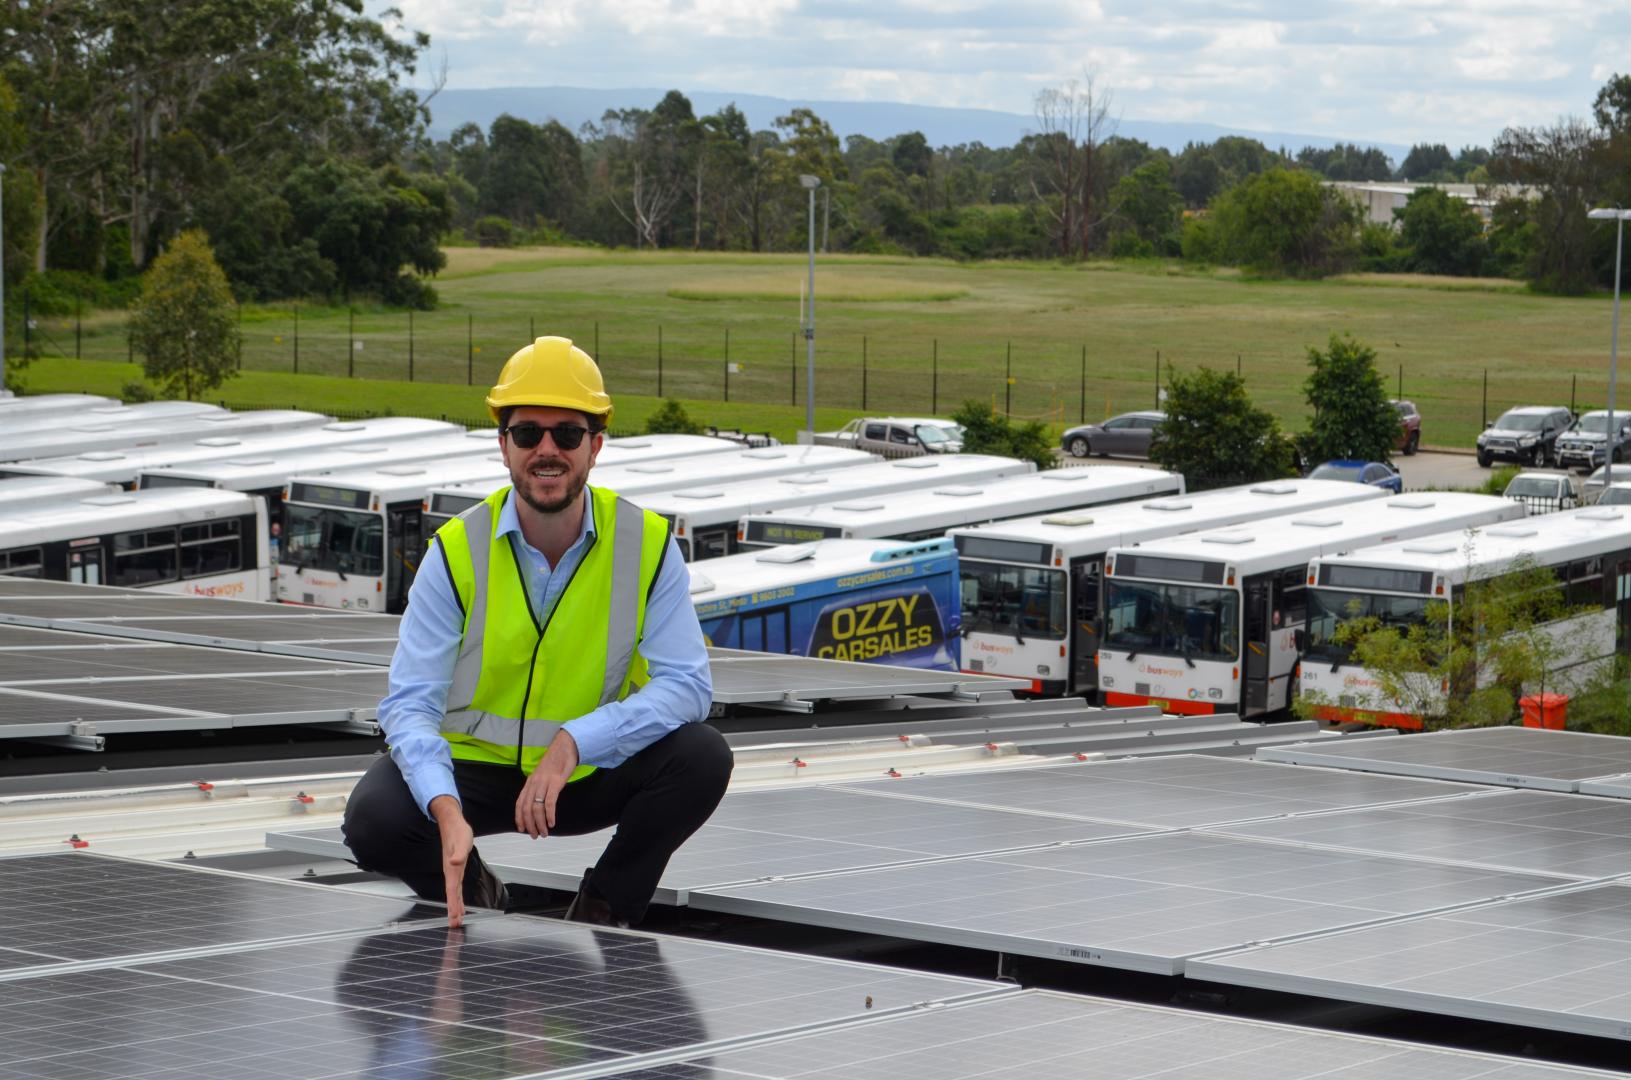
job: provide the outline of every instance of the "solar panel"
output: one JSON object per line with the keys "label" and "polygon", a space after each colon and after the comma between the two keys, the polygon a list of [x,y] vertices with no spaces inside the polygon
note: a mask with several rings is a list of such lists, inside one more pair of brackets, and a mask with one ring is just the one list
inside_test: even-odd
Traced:
{"label": "solar panel", "polygon": [[150,862],[139,862],[80,852],[0,857],[0,904],[7,948],[43,958],[35,963],[120,960],[163,953],[306,936],[315,932],[372,929],[409,917],[442,917],[439,908],[415,908],[395,899]]}
{"label": "solar panel", "polygon": [[925,863],[847,874],[694,891],[690,906],[836,928],[1166,974],[1181,973],[1186,957],[1558,885],[1555,878],[1189,833],[1169,833],[1005,855]]}
{"label": "solar panel", "polygon": [[1261,750],[1257,756],[1265,760],[1565,792],[1578,790],[1580,781],[1631,772],[1631,740],[1615,736],[1521,727],[1492,727],[1428,733],[1388,739],[1338,740]]}
{"label": "solar panel", "polygon": [[[731,793],[710,820],[677,851],[663,874],[656,900],[683,904],[686,893],[706,886],[835,871],[1121,835],[1140,830],[1122,826],[1044,818],[1034,815],[877,797],[830,788]],[[477,842],[484,860],[505,880],[575,890],[586,866],[595,864],[610,838],[611,829],[585,836],[553,837],[538,841],[516,833],[483,837]],[[268,834],[268,845],[324,857],[349,858],[337,829]]]}
{"label": "solar panel", "polygon": [[138,676],[150,678],[167,675],[308,673],[341,670],[335,663],[253,653],[241,653],[191,646],[129,643],[79,645],[68,635],[58,635],[70,639],[68,644],[41,645],[0,650],[0,685],[49,687],[53,683]]}
{"label": "solar panel", "polygon": [[45,974],[0,984],[0,1075],[99,1077],[418,1075],[503,1077],[576,1068],[637,1054],[682,1054],[728,1043],[1009,991],[997,984],[716,944],[517,917],[474,919],[458,932],[442,926],[288,943],[205,956],[148,961],[98,971]]}
{"label": "solar panel", "polygon": [[1223,827],[1231,835],[1346,849],[1581,878],[1607,877],[1631,871],[1631,804],[1555,793],[1506,790],[1459,798],[1384,808],[1366,808]]}
{"label": "solar panel", "polygon": [[853,790],[900,795],[966,805],[1005,808],[1103,821],[1118,821],[1159,828],[1182,828],[1287,814],[1455,796],[1484,789],[1459,784],[1300,769],[1205,756],[1180,756],[1072,764],[1048,768],[975,774],[907,777],[845,786]]}
{"label": "solar panel", "polygon": [[1154,1077],[1208,1077],[1223,1080],[1567,1080],[1622,1075],[1384,1039],[1054,992],[1032,990],[713,1053],[704,1062],[653,1067],[613,1063],[591,1075],[629,1080],[701,1080],[752,1077],[761,1080],[1091,1080],[1149,1080]]}
{"label": "solar panel", "polygon": [[1622,1039],[1631,1033],[1631,887],[1609,884],[1499,903],[1190,962],[1191,976],[1250,986]]}

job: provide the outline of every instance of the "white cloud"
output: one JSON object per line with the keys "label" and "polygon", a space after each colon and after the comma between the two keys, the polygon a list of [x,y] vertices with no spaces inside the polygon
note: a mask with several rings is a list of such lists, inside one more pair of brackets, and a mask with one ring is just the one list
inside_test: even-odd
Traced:
{"label": "white cloud", "polygon": [[1005,4],[983,0],[398,0],[408,26],[428,31],[449,62],[449,86],[689,87],[812,99],[883,100],[1029,113],[1035,90],[1094,68],[1127,119],[1201,120],[1253,128],[1387,142],[1487,143],[1504,125],[1549,123],[1563,113],[1585,114],[1608,73],[1630,70],[1631,16],[1591,0],[1240,0],[1014,0]]}

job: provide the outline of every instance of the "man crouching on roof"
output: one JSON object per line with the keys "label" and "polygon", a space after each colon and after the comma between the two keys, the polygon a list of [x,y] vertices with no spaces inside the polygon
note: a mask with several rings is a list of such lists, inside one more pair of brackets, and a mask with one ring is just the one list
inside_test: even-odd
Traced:
{"label": "man crouching on roof", "polygon": [[512,355],[487,399],[512,483],[439,529],[413,582],[379,717],[391,751],[361,778],[346,808],[343,835],[360,867],[400,877],[421,897],[447,902],[450,926],[460,926],[467,905],[511,911],[521,906],[475,850],[474,837],[513,830],[537,838],[617,828],[599,861],[586,872],[565,917],[593,924],[628,926],[641,920],[670,856],[716,809],[732,772],[732,754],[719,733],[704,723],[713,696],[705,642],[688,592],[688,571],[663,519],[606,490],[585,486],[614,410],[595,361],[565,338],[542,337]]}

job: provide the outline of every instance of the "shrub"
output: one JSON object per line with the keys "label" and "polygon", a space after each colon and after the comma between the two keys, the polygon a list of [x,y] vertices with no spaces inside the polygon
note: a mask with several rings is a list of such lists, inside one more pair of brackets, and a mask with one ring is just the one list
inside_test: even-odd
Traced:
{"label": "shrub", "polygon": [[657,434],[662,433],[699,435],[704,433],[704,426],[690,417],[684,407],[676,399],[665,399],[661,407],[647,419],[645,430],[646,434]]}

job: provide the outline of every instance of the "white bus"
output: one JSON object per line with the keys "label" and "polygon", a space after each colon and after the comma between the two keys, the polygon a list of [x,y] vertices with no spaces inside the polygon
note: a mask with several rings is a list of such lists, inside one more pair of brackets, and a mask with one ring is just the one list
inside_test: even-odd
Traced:
{"label": "white bus", "polygon": [[238,413],[221,412],[181,416],[170,419],[145,419],[135,423],[117,414],[93,421],[59,422],[46,429],[20,433],[13,437],[0,436],[0,461],[17,461],[102,451],[172,445],[202,438],[285,431],[319,426],[332,422],[332,416],[296,410],[258,410]]}
{"label": "white bus", "polygon": [[65,425],[98,425],[108,422],[130,425],[148,425],[180,418],[208,415],[229,415],[226,409],[200,402],[180,401],[158,401],[127,405],[113,401],[87,403],[65,411],[55,408],[42,408],[16,415],[0,412],[0,441],[27,433],[37,433]]}
{"label": "white bus", "polygon": [[966,484],[947,484],[882,496],[865,496],[825,504],[745,515],[739,526],[739,543],[745,548],[802,543],[828,538],[923,539],[939,537],[952,527],[1184,492],[1183,477],[1166,471],[1121,466],[1085,466]]}
{"label": "white bus", "polygon": [[112,399],[96,395],[76,393],[50,393],[30,396],[15,396],[8,394],[0,394],[0,431],[12,430],[11,424],[26,417],[53,415],[76,412],[91,408],[112,406],[118,404]]}
{"label": "white bus", "polygon": [[1104,630],[1099,653],[1099,682],[1103,703],[1114,706],[1155,704],[1172,713],[1235,712],[1249,717],[1286,708],[1297,655],[1295,637],[1306,623],[1308,562],[1322,556],[1429,534],[1508,521],[1523,515],[1522,506],[1497,497],[1460,493],[1404,495],[1149,542],[1110,550],[1105,562]]}
{"label": "white bus", "polygon": [[113,485],[83,479],[49,476],[0,479],[0,520],[6,519],[11,513],[29,508],[66,504],[96,495],[108,494],[116,490]]}
{"label": "white bus", "polygon": [[424,531],[423,511],[431,488],[445,484],[487,481],[509,476],[494,444],[492,454],[311,475],[291,475],[281,509],[281,541],[276,585],[278,599],[289,603],[372,612],[401,613],[430,534]]}
{"label": "white bus", "polygon": [[254,435],[224,435],[139,449],[92,451],[76,455],[0,465],[0,477],[52,475],[92,479],[125,487],[136,486],[140,473],[161,466],[209,462],[230,458],[283,456],[362,442],[371,439],[414,439],[436,434],[463,433],[458,425],[436,420],[394,417],[371,420],[336,422],[313,427]]}
{"label": "white bus", "polygon": [[45,509],[38,507],[0,516],[0,573],[36,578],[262,601],[269,599],[268,528],[264,500],[232,492],[188,489],[145,492],[112,492]]}
{"label": "white bus", "polygon": [[1287,480],[1091,509],[1030,517],[951,530],[959,556],[963,664],[968,672],[1031,679],[1034,694],[1096,696],[1098,692],[1098,654],[1102,607],[1102,565],[1109,550],[1188,533],[1385,497],[1388,493],[1376,487],[1343,481]]}
{"label": "white bus", "polygon": [[1447,532],[1312,560],[1308,566],[1308,629],[1300,677],[1301,693],[1310,696],[1320,718],[1418,729],[1446,688],[1427,684],[1412,687],[1411,702],[1387,699],[1370,670],[1351,663],[1351,647],[1334,641],[1338,626],[1355,617],[1375,616],[1382,626],[1405,630],[1430,618],[1454,621],[1469,583],[1494,578],[1520,565],[1552,571],[1570,609],[1577,612],[1545,628],[1568,650],[1569,660],[1548,672],[1543,690],[1573,693],[1631,645],[1631,507],[1594,507],[1543,515],[1466,532]]}
{"label": "white bus", "polygon": [[891,493],[953,483],[971,483],[1036,472],[1033,463],[997,456],[973,454],[949,454],[911,457],[834,471],[811,472],[711,486],[692,487],[645,495],[639,500],[642,506],[669,518],[680,550],[687,561],[706,560],[738,552],[738,521],[747,515],[786,508]]}
{"label": "white bus", "polygon": [[[588,482],[641,502],[646,495],[702,485],[781,476],[810,471],[844,471],[878,461],[874,455],[854,449],[820,445],[782,445],[670,460],[663,459],[609,466],[598,457]],[[446,485],[433,489],[429,498],[427,536],[447,521],[511,482],[507,474],[493,482]]]}
{"label": "white bus", "polygon": [[189,465],[143,469],[137,481],[141,490],[172,487],[204,487],[243,491],[267,498],[271,520],[278,520],[282,499],[290,477],[372,469],[430,461],[455,460],[490,460],[497,457],[492,430],[464,432],[456,429],[448,432],[395,438],[388,442],[368,441],[280,454],[235,455],[221,460]]}
{"label": "white bus", "polygon": [[691,597],[709,644],[721,647],[943,670],[957,669],[956,551],[946,539],[906,544],[873,540],[833,540],[726,556],[689,567]]}

